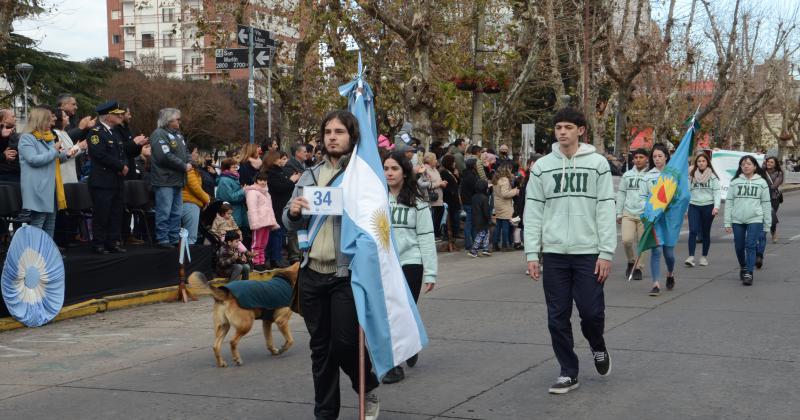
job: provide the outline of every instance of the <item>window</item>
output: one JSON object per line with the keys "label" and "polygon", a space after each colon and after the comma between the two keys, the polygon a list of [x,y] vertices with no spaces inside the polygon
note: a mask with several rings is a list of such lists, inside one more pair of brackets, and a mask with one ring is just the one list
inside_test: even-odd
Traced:
{"label": "window", "polygon": [[113,34],[112,37],[112,44],[120,44],[121,40],[121,36],[118,34]]}
{"label": "window", "polygon": [[117,10],[112,10],[111,13],[111,19],[114,20],[118,20],[120,17],[120,12]]}
{"label": "window", "polygon": [[174,21],[174,8],[166,8],[162,9],[162,22],[168,23]]}
{"label": "window", "polygon": [[173,32],[165,32],[163,33],[162,34],[162,47],[174,47],[175,45],[175,36]]}
{"label": "window", "polygon": [[126,27],[125,30],[125,34],[128,36],[135,36],[135,27],[131,27]]}
{"label": "window", "polygon": [[163,64],[164,72],[170,73],[176,71],[177,63],[176,58],[172,57],[165,57],[163,61]]}
{"label": "window", "polygon": [[142,45],[142,48],[154,48],[155,44],[155,40],[154,35],[153,33],[142,33],[142,37],[141,41]]}
{"label": "window", "polygon": [[195,56],[191,58],[191,65],[194,67],[198,67],[202,66],[202,57],[198,56]]}

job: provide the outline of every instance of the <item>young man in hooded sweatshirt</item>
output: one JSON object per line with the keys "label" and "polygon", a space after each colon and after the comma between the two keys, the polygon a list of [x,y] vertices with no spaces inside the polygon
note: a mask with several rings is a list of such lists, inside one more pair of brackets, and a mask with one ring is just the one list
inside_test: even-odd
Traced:
{"label": "young man in hooded sweatshirt", "polygon": [[560,375],[548,391],[553,394],[563,394],[578,387],[578,359],[573,349],[574,344],[570,320],[573,300],[578,309],[581,320],[581,329],[590,345],[596,369],[603,377],[611,372],[611,362],[604,340],[604,302],[603,285],[611,270],[611,262],[616,247],[615,206],[612,178],[608,161],[590,145],[579,142],[586,129],[585,116],[571,107],[557,111],[554,119],[556,142],[551,153],[537,161],[531,172],[526,191],[526,204],[524,212],[524,243],[530,276],[536,282],[543,274],[543,285],[548,311],[548,326],[554,351],[560,365]]}

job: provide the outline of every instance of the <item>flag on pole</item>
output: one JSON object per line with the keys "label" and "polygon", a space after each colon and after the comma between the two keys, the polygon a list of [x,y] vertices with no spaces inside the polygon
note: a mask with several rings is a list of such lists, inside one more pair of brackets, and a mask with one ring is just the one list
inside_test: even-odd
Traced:
{"label": "flag on pole", "polygon": [[694,150],[694,135],[698,127],[695,114],[689,122],[689,127],[678,147],[661,173],[656,183],[650,190],[641,219],[644,224],[644,231],[638,245],[639,254],[649,249],[664,245],[673,246],[677,243],[685,214],[686,214],[691,196],[689,188],[688,162]]}
{"label": "flag on pole", "polygon": [[378,378],[382,378],[388,371],[419,352],[429,342],[412,295],[405,279],[393,239],[387,186],[377,145],[377,132],[372,92],[365,80],[361,58],[359,54],[358,74],[353,81],[339,88],[340,94],[348,98],[348,109],[358,119],[360,139],[353,152],[342,178],[344,209],[342,220],[341,242],[342,252],[351,257],[351,281],[359,322],[364,331],[368,350]]}

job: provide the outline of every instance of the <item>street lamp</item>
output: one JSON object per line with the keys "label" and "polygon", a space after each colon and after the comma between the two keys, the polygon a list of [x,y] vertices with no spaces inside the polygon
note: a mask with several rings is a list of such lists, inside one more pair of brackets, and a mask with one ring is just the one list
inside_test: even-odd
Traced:
{"label": "street lamp", "polygon": [[28,122],[28,82],[30,75],[34,69],[33,65],[26,63],[21,63],[14,66],[20,78],[22,79],[24,87],[24,113],[26,126]]}

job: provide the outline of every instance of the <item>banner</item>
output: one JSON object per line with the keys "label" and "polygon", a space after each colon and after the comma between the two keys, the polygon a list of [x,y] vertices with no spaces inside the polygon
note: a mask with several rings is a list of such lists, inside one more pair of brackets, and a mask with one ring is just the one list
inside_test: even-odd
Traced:
{"label": "banner", "polygon": [[720,179],[721,198],[726,199],[728,187],[736,172],[741,158],[746,155],[752,155],[758,162],[762,166],[765,158],[764,154],[749,153],[745,152],[726,150],[713,150],[711,159],[712,165]]}

